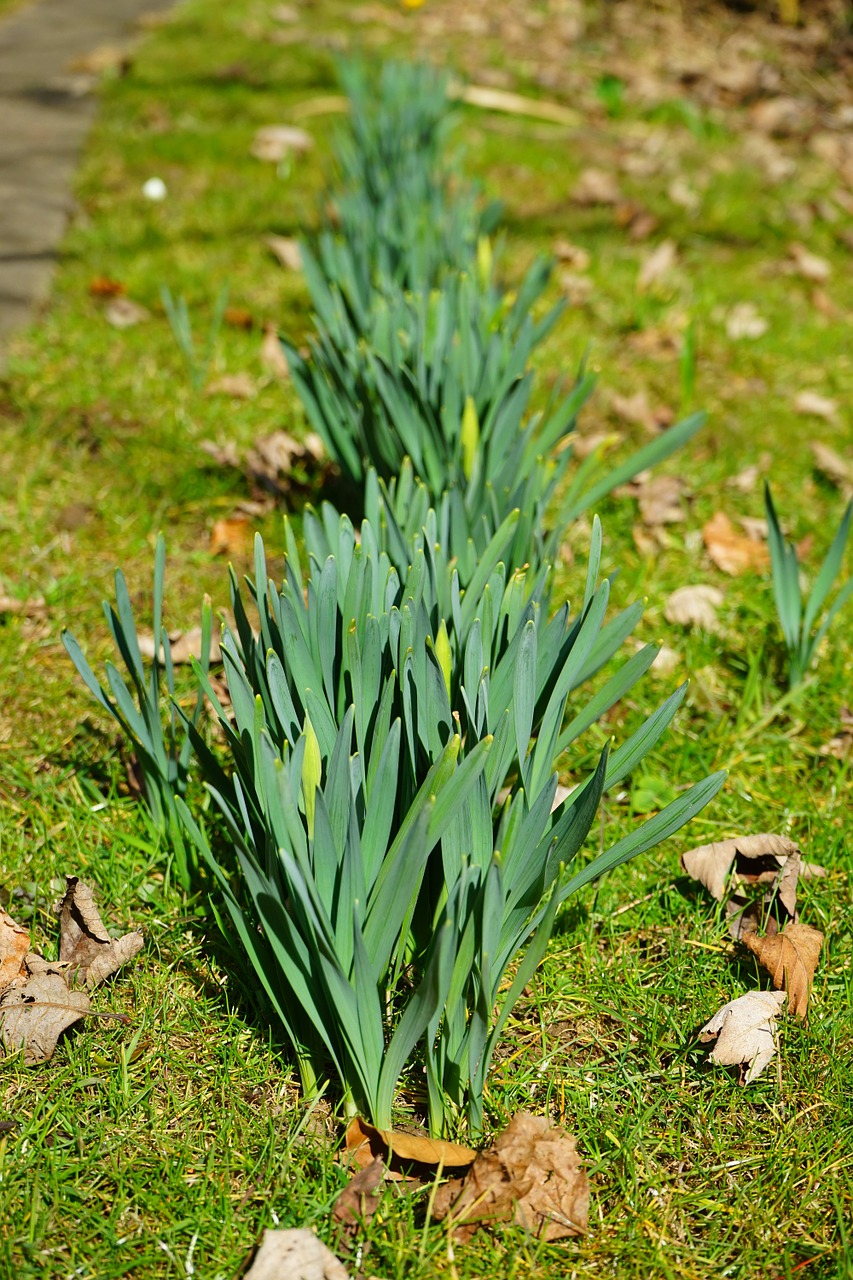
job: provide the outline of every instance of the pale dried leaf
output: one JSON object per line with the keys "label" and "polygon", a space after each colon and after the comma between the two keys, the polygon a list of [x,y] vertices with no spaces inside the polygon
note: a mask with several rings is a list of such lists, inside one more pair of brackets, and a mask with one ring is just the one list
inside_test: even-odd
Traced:
{"label": "pale dried leaf", "polygon": [[302,259],[299,242],[296,238],[271,234],[265,237],[265,243],[283,268],[296,272],[302,271]]}
{"label": "pale dried leaf", "polygon": [[745,573],[761,571],[769,567],[769,550],[765,544],[737,531],[728,516],[723,512],[717,512],[704,526],[702,532],[704,544],[713,563],[724,572],[732,576],[739,576]]}
{"label": "pale dried leaf", "polygon": [[703,584],[680,587],[670,595],[665,606],[665,618],[671,623],[684,626],[694,626],[711,634],[719,629],[717,610],[724,603],[724,595],[718,588]]}
{"label": "pale dried leaf", "polygon": [[23,600],[0,593],[0,615],[7,614],[21,614],[27,617],[42,616],[46,610],[45,600],[41,597]]}
{"label": "pale dried leaf", "polygon": [[[696,847],[682,854],[681,860],[684,870],[693,878],[703,884],[718,902],[724,901],[726,880],[738,856],[747,861],[757,859],[773,859],[777,867],[783,867],[791,857],[795,857],[799,864],[800,854],[799,846],[788,837],[769,834],[759,834],[733,838]],[[747,874],[745,866],[740,869]],[[795,907],[795,898],[792,913]]]}
{"label": "pale dried leaf", "polygon": [[753,932],[744,933],[741,940],[771,975],[774,986],[787,994],[790,1012],[804,1018],[807,1014],[812,982],[824,939],[823,933],[807,925],[792,922],[781,932],[762,938]]}
{"label": "pale dried leaf", "polygon": [[546,1118],[519,1112],[488,1149],[478,1155],[464,1179],[455,1179],[438,1190],[432,1213],[438,1221],[449,1217],[458,1238],[469,1239],[478,1225],[513,1222],[524,1227],[535,1237],[550,1241],[583,1234],[587,1228],[589,1200],[588,1180],[577,1151],[575,1139],[564,1130],[550,1124]]}
{"label": "pale dried leaf", "polygon": [[553,246],[553,254],[560,262],[564,263],[574,271],[583,272],[590,266],[590,255],[587,250],[565,239],[561,238],[556,241]]}
{"label": "pale dried leaf", "polygon": [[750,118],[754,127],[762,133],[779,136],[795,136],[809,132],[813,119],[813,112],[810,104],[806,100],[789,96],[780,96],[761,100],[753,105],[750,111]]}
{"label": "pale dried leaf", "polygon": [[[186,631],[177,630],[169,633],[170,653],[173,665],[184,665],[190,663],[191,659],[202,660],[201,644],[202,640],[202,630],[199,625]],[[153,660],[157,648],[152,633],[139,633],[138,640],[140,651],[143,658]],[[217,628],[215,626],[211,641],[210,663],[218,663],[222,660]],[[165,659],[163,645],[161,641],[158,657],[161,664]]]}
{"label": "pale dried leaf", "polygon": [[709,1055],[709,1061],[720,1066],[739,1066],[741,1070],[741,1083],[745,1085],[758,1077],[770,1062],[775,1052],[774,1023],[780,1012],[786,998],[783,992],[758,991],[749,993],[723,1006],[700,1030],[699,1038],[704,1044],[716,1039],[716,1043]]}
{"label": "pale dried leaf", "polygon": [[581,118],[577,112],[557,102],[526,97],[514,92],[479,84],[451,85],[451,95],[471,106],[506,114],[544,120],[576,128]]}
{"label": "pale dried leaf", "polygon": [[58,907],[60,919],[60,936],[59,959],[68,963],[71,972],[80,974],[90,989],[97,985],[140,951],[144,941],[141,931],[133,931],[116,940],[112,939],[106,930],[94,901],[91,889],[76,877],[66,877],[66,893]]}
{"label": "pale dried leaf", "polygon": [[798,274],[806,280],[816,283],[825,283],[831,275],[831,264],[826,260],[813,253],[804,245],[798,242],[792,242],[788,247],[789,254],[793,260]]}
{"label": "pale dried leaf", "polygon": [[246,515],[238,514],[231,517],[223,518],[215,521],[211,529],[209,545],[211,555],[223,555],[234,558],[248,555],[253,545],[254,535],[252,522]]}
{"label": "pale dried leaf", "polygon": [[109,324],[120,329],[126,329],[134,326],[150,318],[150,312],[143,306],[126,297],[118,296],[111,299],[104,308],[104,315]]}
{"label": "pale dried leaf", "polygon": [[572,193],[574,202],[585,205],[618,205],[622,198],[617,180],[611,171],[591,168],[581,172]]}
{"label": "pale dried leaf", "polygon": [[838,412],[838,405],[836,401],[811,390],[805,390],[798,393],[794,399],[794,410],[802,415],[819,417],[829,420],[834,419]]}
{"label": "pale dried leaf", "polygon": [[0,994],[24,973],[24,962],[29,950],[30,938],[29,930],[17,924],[4,908],[0,908]]}
{"label": "pale dried leaf", "polygon": [[46,1061],[52,1056],[60,1034],[90,1012],[90,1001],[86,991],[70,990],[63,972],[46,967],[43,971],[35,973],[24,982],[8,988],[0,998],[0,1040],[7,1054],[23,1049],[23,1065],[34,1066]]}
{"label": "pale dried leaf", "polygon": [[812,441],[811,446],[817,470],[841,490],[845,498],[853,496],[853,462],[840,456],[835,450],[819,441]]}
{"label": "pale dried leaf", "polygon": [[695,213],[701,205],[701,196],[687,181],[684,177],[679,176],[672,181],[667,190],[668,197],[674,204],[690,213]]}
{"label": "pale dried leaf", "polygon": [[289,366],[276,329],[274,325],[267,325],[260,349],[260,359],[264,369],[275,378],[283,381],[289,377]]}
{"label": "pale dried leaf", "polygon": [[637,284],[640,290],[648,289],[652,284],[656,283],[672,271],[677,261],[677,248],[675,242],[671,240],[664,240],[644,259],[638,275]]}
{"label": "pale dried leaf", "polygon": [[759,481],[761,472],[759,468],[756,464],[752,464],[728,480],[727,484],[731,487],[741,492],[748,493],[754,492]]}
{"label": "pale dried leaf", "polygon": [[640,514],[644,524],[649,527],[682,522],[686,519],[682,504],[682,498],[687,494],[687,484],[680,477],[671,475],[654,475],[637,488],[636,493]]}
{"label": "pale dried leaf", "polygon": [[769,327],[768,321],[760,315],[754,303],[746,302],[737,304],[731,308],[726,317],[726,333],[731,340],[736,341],[746,338],[753,339],[758,339],[766,333]]}
{"label": "pale dried leaf", "polygon": [[291,153],[305,153],[313,147],[313,139],[305,130],[297,126],[285,125],[266,125],[256,131],[250,149],[252,155],[260,160],[278,163]]}
{"label": "pale dried leaf", "polygon": [[214,380],[207,386],[205,394],[209,396],[223,395],[236,399],[252,399],[256,394],[257,389],[253,379],[246,371],[233,374],[224,375]]}
{"label": "pale dried leaf", "polygon": [[647,393],[642,389],[630,395],[623,395],[615,392],[610,395],[610,404],[615,414],[623,420],[633,425],[638,425],[650,433],[656,433],[658,429],[658,423],[649,402]]}
{"label": "pale dried leaf", "polygon": [[245,1274],[244,1280],[349,1280],[349,1274],[346,1269],[330,1250],[307,1228],[293,1228],[284,1230],[265,1230],[261,1243],[250,1268]]}

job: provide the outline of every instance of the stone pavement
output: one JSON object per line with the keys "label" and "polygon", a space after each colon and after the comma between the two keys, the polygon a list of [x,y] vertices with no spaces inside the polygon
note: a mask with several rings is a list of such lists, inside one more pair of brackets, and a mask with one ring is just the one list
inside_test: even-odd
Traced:
{"label": "stone pavement", "polygon": [[97,96],[86,77],[74,72],[73,63],[102,45],[125,45],[138,30],[137,21],[142,14],[163,5],[163,0],[36,0],[0,22],[0,368],[3,361],[3,348],[9,334],[29,321],[36,307],[47,299],[58,248],[73,209],[71,186],[82,145],[97,108]]}

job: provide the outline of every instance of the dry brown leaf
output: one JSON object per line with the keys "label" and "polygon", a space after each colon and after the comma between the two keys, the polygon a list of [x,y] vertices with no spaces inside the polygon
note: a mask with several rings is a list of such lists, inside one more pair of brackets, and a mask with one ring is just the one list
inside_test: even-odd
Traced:
{"label": "dry brown leaf", "polygon": [[804,99],[787,96],[780,96],[761,100],[755,103],[750,110],[750,119],[754,127],[762,133],[778,136],[796,136],[809,132],[813,119],[813,111],[810,103]]}
{"label": "dry brown leaf", "polygon": [[235,306],[225,308],[222,318],[224,323],[231,327],[244,330],[251,330],[254,326],[255,322],[255,318],[253,314],[248,308]]}
{"label": "dry brown leaf", "polygon": [[790,1012],[804,1018],[807,1014],[812,982],[824,939],[823,933],[807,925],[795,923],[787,925],[783,931],[767,937],[760,937],[754,932],[744,933],[741,940],[771,975],[774,987],[787,993]]}
{"label": "dry brown leaf", "polygon": [[288,270],[299,272],[302,268],[302,259],[299,242],[296,238],[270,234],[266,236],[264,242],[273,254],[281,266]]}
{"label": "dry brown leaf", "polygon": [[332,1209],[332,1218],[346,1227],[352,1228],[371,1219],[379,1203],[378,1189],[386,1172],[384,1162],[381,1157],[376,1157],[370,1163],[359,1170],[336,1196]]}
{"label": "dry brown leaf", "polygon": [[260,361],[265,370],[274,377],[280,380],[286,380],[289,376],[289,366],[274,324],[269,324],[265,326],[265,331],[260,350]]}
{"label": "dry brown leaf", "polygon": [[235,373],[237,374],[224,375],[214,380],[207,386],[205,394],[209,396],[222,395],[237,399],[252,399],[256,394],[257,389],[253,379],[247,372]]}
{"label": "dry brown leaf", "polygon": [[150,312],[143,306],[126,297],[116,296],[109,301],[104,309],[104,315],[109,324],[120,329],[126,329],[134,326],[150,317]]}
{"label": "dry brown leaf", "polygon": [[346,1269],[330,1250],[307,1228],[294,1228],[283,1230],[266,1229],[251,1266],[245,1274],[244,1280],[350,1280]]}
{"label": "dry brown leaf", "polygon": [[296,463],[309,468],[314,467],[323,460],[325,451],[320,437],[315,433],[308,433],[303,441],[297,440],[286,432],[279,430],[257,439],[246,455],[246,467],[252,479],[264,488],[278,494],[285,494],[290,488],[292,470]]}
{"label": "dry brown leaf", "polygon": [[[202,656],[201,652],[202,632],[200,625],[185,631],[169,632],[170,652],[173,665],[186,665],[194,658],[201,662]],[[149,633],[140,633],[138,637],[139,646],[142,657],[150,660],[154,659],[156,648],[153,635]],[[215,627],[211,642],[210,663],[218,663],[222,660],[217,627]],[[164,652],[162,642],[159,647],[159,661],[164,662]]]}
{"label": "dry brown leaf", "polygon": [[357,1116],[349,1123],[345,1138],[346,1147],[354,1162],[363,1168],[377,1158],[381,1158],[389,1169],[397,1168],[403,1162],[431,1166],[442,1164],[444,1168],[459,1169],[469,1166],[477,1156],[477,1152],[471,1148],[439,1139],[432,1139],[425,1135],[411,1134],[391,1129],[379,1129]]}
{"label": "dry brown leaf", "polygon": [[682,175],[672,181],[667,189],[667,194],[672,203],[690,213],[697,212],[701,204],[701,196],[688,182]]}
{"label": "dry brown leaf", "polygon": [[587,250],[561,237],[553,244],[553,254],[560,262],[564,263],[573,270],[581,272],[586,271],[590,264],[590,255]]}
{"label": "dry brown leaf", "polygon": [[252,522],[243,514],[216,520],[211,529],[209,545],[211,555],[226,555],[237,559],[250,553],[253,542]]}
{"label": "dry brown leaf", "polygon": [[647,289],[671,272],[677,261],[677,246],[673,240],[664,240],[644,258],[638,275],[637,286],[641,291]]}
{"label": "dry brown leaf", "polygon": [[79,74],[98,76],[104,74],[124,75],[132,65],[132,57],[129,50],[113,44],[103,44],[97,46],[87,53],[74,59],[69,64],[69,70]]}
{"label": "dry brown leaf", "polygon": [[526,97],[514,92],[479,84],[451,86],[451,95],[471,106],[506,114],[544,120],[572,128],[578,125],[581,118],[578,112],[556,102]]}
{"label": "dry brown leaf", "polygon": [[788,247],[789,256],[793,259],[797,272],[802,278],[815,283],[825,283],[831,275],[831,265],[827,260],[814,254],[804,245],[798,242],[792,242]]}
{"label": "dry brown leaf", "polygon": [[[808,878],[826,875],[824,868],[803,861],[799,846],[788,837],[769,834],[736,837],[695,848],[681,855],[682,866],[689,875],[703,884],[717,901],[726,903],[726,909],[730,916],[729,931],[735,939],[764,927],[768,933],[777,932],[779,920],[797,922],[797,888],[799,877]],[[767,887],[759,903],[743,889],[759,885]],[[732,885],[727,895],[725,884],[732,873]]]}
{"label": "dry brown leaf", "polygon": [[759,314],[755,305],[749,301],[737,304],[731,308],[726,317],[726,331],[729,338],[734,342],[744,338],[757,339],[764,335],[769,327],[769,323]]}
{"label": "dry brown leaf", "polygon": [[260,160],[278,163],[290,154],[308,152],[313,146],[313,139],[305,130],[297,126],[285,125],[267,125],[256,130],[250,149],[252,155]]}
{"label": "dry brown leaf", "polygon": [[45,600],[41,597],[23,600],[0,593],[0,615],[7,614],[22,614],[27,617],[34,617],[43,615],[46,609]]}
{"label": "dry brown leaf", "polygon": [[0,1041],[7,1054],[23,1049],[23,1065],[34,1066],[50,1059],[61,1033],[85,1016],[91,1010],[89,995],[83,990],[70,990],[64,972],[58,966],[30,975],[26,980],[7,989],[0,997]]}
{"label": "dry brown leaf", "polygon": [[748,493],[754,492],[756,488],[761,474],[760,469],[757,464],[752,464],[729,479],[726,483],[731,487],[741,492]]}
{"label": "dry brown leaf", "polygon": [[573,201],[585,205],[618,205],[622,198],[616,178],[611,171],[593,168],[582,170],[572,194]]}
{"label": "dry brown leaf", "polygon": [[709,1061],[720,1066],[738,1066],[740,1070],[740,1083],[744,1085],[757,1078],[771,1061],[775,1051],[775,1023],[786,998],[784,992],[758,991],[749,993],[723,1006],[699,1031],[699,1040],[703,1043],[717,1042],[709,1055]]}
{"label": "dry brown leaf", "polygon": [[668,475],[655,475],[635,488],[641,518],[647,527],[683,522],[685,517],[681,501],[688,491],[687,483],[678,476]]}
{"label": "dry brown leaf", "polygon": [[794,410],[802,415],[819,417],[829,420],[834,419],[838,412],[838,405],[836,401],[811,390],[805,390],[798,393],[794,399]]}
{"label": "dry brown leaf", "polygon": [[143,943],[143,934],[139,931],[133,931],[114,941],[107,932],[94,901],[91,889],[76,877],[66,877],[66,893],[59,904],[60,926],[59,958],[61,962],[68,962],[70,973],[83,977],[89,990],[96,986],[139,952]]}
{"label": "dry brown leaf", "polygon": [[702,532],[704,544],[713,563],[724,572],[732,576],[739,576],[745,573],[762,571],[769,566],[769,550],[765,544],[737,531],[728,516],[723,512],[717,512],[704,526]]}
{"label": "dry brown leaf", "polygon": [[575,1139],[562,1129],[551,1125],[546,1118],[519,1112],[488,1149],[478,1155],[464,1179],[455,1179],[438,1190],[432,1213],[437,1220],[450,1219],[457,1238],[468,1239],[478,1226],[512,1221],[524,1227],[533,1235],[549,1242],[583,1234],[587,1228],[589,1200],[588,1180],[577,1151]]}
{"label": "dry brown leaf", "polygon": [[109,298],[115,297],[126,293],[126,286],[121,282],[108,277],[100,276],[92,279],[89,284],[88,289],[90,295],[94,297]]}
{"label": "dry brown leaf", "polygon": [[589,276],[566,270],[559,273],[559,284],[562,291],[566,296],[573,307],[582,307],[589,301],[594,289],[594,283]]}
{"label": "dry brown leaf", "polygon": [[853,462],[841,457],[836,451],[819,441],[812,441],[811,446],[817,470],[839,488],[845,498],[853,497]]}
{"label": "dry brown leaf", "polygon": [[665,618],[671,623],[684,626],[694,626],[711,634],[720,628],[716,611],[724,603],[724,595],[718,588],[703,584],[680,587],[670,595],[665,606]]}
{"label": "dry brown leaf", "polygon": [[658,420],[650,405],[647,393],[643,390],[639,390],[630,395],[622,395],[615,392],[610,395],[610,404],[613,411],[621,420],[633,425],[638,425],[651,434],[656,434],[659,429]]}
{"label": "dry brown leaf", "polygon": [[822,315],[830,319],[837,319],[841,314],[840,309],[826,291],[819,287],[815,287],[810,294],[810,302],[814,309]]}
{"label": "dry brown leaf", "polygon": [[30,939],[29,930],[17,924],[4,908],[0,908],[0,992],[2,992],[24,973],[24,961],[29,951]]}

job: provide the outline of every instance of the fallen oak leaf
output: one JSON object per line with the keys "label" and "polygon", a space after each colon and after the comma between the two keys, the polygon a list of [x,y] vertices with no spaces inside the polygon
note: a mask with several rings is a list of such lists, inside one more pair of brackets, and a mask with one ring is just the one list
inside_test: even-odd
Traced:
{"label": "fallen oak leaf", "polygon": [[794,923],[786,926],[782,932],[761,938],[754,932],[744,933],[741,940],[771,975],[774,986],[787,994],[790,1012],[802,1018],[807,1015],[812,983],[825,934],[807,925]]}
{"label": "fallen oak leaf", "polygon": [[587,1176],[577,1151],[575,1139],[564,1130],[551,1124],[546,1118],[521,1112],[516,1114],[490,1147],[478,1155],[464,1179],[455,1179],[438,1189],[431,1215],[438,1220],[448,1219],[458,1239],[469,1239],[479,1225],[499,1222],[514,1222],[523,1226],[534,1236],[549,1242],[585,1233],[588,1224],[589,1188]]}
{"label": "fallen oak leaf", "polygon": [[709,1061],[720,1066],[738,1066],[740,1070],[740,1084],[745,1085],[759,1077],[775,1054],[775,1022],[786,999],[785,992],[758,991],[749,993],[723,1006],[699,1031],[698,1038],[703,1043],[717,1042],[709,1055]]}
{"label": "fallen oak leaf", "polygon": [[103,924],[90,888],[76,877],[66,877],[66,892],[59,905],[60,931],[59,960],[68,962],[71,973],[80,972],[90,990],[95,987],[138,953],[144,943],[142,931],[134,930],[117,939],[112,939]]}
{"label": "fallen oak leaf", "polygon": [[717,567],[731,576],[739,576],[747,572],[761,571],[769,566],[769,551],[765,543],[738,532],[727,515],[719,510],[703,527],[702,536],[708,555]]}
{"label": "fallen oak leaf", "polygon": [[30,935],[29,930],[18,924],[4,909],[0,907],[0,994],[24,973],[25,961],[30,945]]}

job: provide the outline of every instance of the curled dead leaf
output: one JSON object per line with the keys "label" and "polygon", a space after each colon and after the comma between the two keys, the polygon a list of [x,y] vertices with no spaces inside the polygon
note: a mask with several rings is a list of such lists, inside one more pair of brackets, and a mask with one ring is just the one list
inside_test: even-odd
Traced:
{"label": "curled dead leaf", "polygon": [[[680,861],[686,873],[703,884],[718,902],[726,902],[726,910],[731,916],[729,931],[736,940],[748,932],[756,932],[763,924],[769,933],[778,930],[778,919],[796,922],[797,889],[799,877],[807,878],[826,875],[824,868],[802,861],[800,847],[789,837],[765,834],[738,837],[697,847],[684,853]],[[743,890],[753,886],[767,886],[761,902],[756,902]],[[733,880],[727,889],[730,876]]]}
{"label": "curled dead leaf", "polygon": [[357,1116],[350,1123],[345,1134],[345,1145],[354,1162],[362,1168],[367,1166],[377,1158],[381,1158],[389,1169],[397,1169],[401,1163],[434,1166],[441,1164],[446,1169],[460,1169],[469,1166],[477,1155],[476,1150],[462,1145],[417,1134],[411,1134],[391,1129],[379,1129]]}
{"label": "curled dead leaf", "polygon": [[739,576],[745,573],[762,571],[769,566],[769,551],[764,542],[737,531],[729,517],[723,512],[717,512],[703,527],[702,534],[704,543],[709,556],[715,565],[724,572],[732,576]]}
{"label": "curled dead leaf", "polygon": [[382,1157],[375,1157],[369,1164],[358,1170],[336,1197],[332,1209],[332,1218],[348,1229],[370,1220],[375,1212],[379,1202],[378,1189],[385,1175],[386,1170]]}
{"label": "curled dead leaf", "polygon": [[816,469],[833,484],[840,489],[845,499],[853,497],[853,462],[840,456],[836,451],[819,441],[812,441],[811,446],[815,462]]}
{"label": "curled dead leaf", "polygon": [[678,588],[668,598],[664,611],[667,621],[677,625],[697,627],[712,634],[719,629],[717,610],[724,602],[724,595],[718,588],[703,584],[696,584]]}
{"label": "curled dead leaf", "polygon": [[76,877],[66,877],[66,893],[59,904],[60,928],[59,960],[68,963],[72,974],[80,973],[91,990],[139,952],[144,941],[141,931],[133,931],[115,940],[110,937],[102,921],[90,888]]}
{"label": "curled dead leaf", "polygon": [[2,992],[23,974],[25,959],[29,951],[30,941],[29,930],[17,924],[11,916],[4,909],[0,908],[0,992]]}
{"label": "curled dead leaf", "polygon": [[775,1023],[786,998],[784,992],[757,991],[749,993],[723,1006],[699,1031],[699,1041],[704,1043],[716,1042],[708,1060],[719,1066],[738,1066],[740,1070],[740,1083],[744,1085],[757,1078],[771,1061],[775,1051]]}
{"label": "curled dead leaf", "polygon": [[594,168],[590,168],[581,172],[572,194],[573,201],[583,205],[618,205],[622,199],[617,180],[611,171]]}
{"label": "curled dead leaf", "polygon": [[761,938],[754,932],[744,933],[740,941],[758,958],[760,964],[770,973],[774,986],[787,994],[790,1012],[803,1018],[807,1015],[812,984],[825,934],[807,925],[794,923],[786,926],[782,932]]}
{"label": "curled dead leaf", "polygon": [[588,1179],[577,1151],[575,1139],[564,1130],[550,1124],[546,1118],[518,1112],[489,1148],[479,1154],[463,1179],[455,1179],[438,1189],[432,1213],[437,1220],[448,1218],[455,1228],[454,1234],[461,1239],[469,1239],[478,1226],[504,1222],[514,1222],[525,1227],[532,1235],[550,1242],[582,1234],[587,1230],[589,1199]]}

